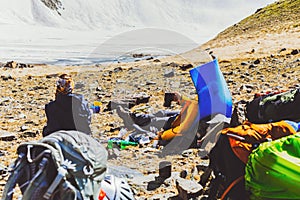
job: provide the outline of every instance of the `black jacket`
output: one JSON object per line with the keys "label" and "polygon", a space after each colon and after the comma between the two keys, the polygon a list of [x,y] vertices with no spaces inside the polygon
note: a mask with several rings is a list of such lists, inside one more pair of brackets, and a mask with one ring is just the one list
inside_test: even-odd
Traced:
{"label": "black jacket", "polygon": [[56,96],[55,101],[51,101],[50,103],[46,104],[45,109],[47,120],[47,124],[43,130],[43,136],[49,135],[49,134],[59,130],[77,130],[91,135],[90,122],[91,124],[91,113],[89,108],[88,103],[83,97],[82,95],[78,94],[72,94],[64,95],[60,94]]}

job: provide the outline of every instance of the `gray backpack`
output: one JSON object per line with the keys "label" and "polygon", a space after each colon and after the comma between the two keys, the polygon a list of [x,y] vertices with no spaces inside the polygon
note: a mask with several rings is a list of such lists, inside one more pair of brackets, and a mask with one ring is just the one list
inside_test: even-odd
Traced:
{"label": "gray backpack", "polygon": [[76,131],[58,131],[47,136],[38,141],[32,142],[27,142],[20,145],[17,150],[18,156],[10,170],[10,175],[3,191],[2,199],[8,200],[12,199],[17,184],[22,192],[22,200],[44,200],[48,199],[79,200],[97,200],[100,190],[101,182],[105,176],[107,160],[107,153],[104,147],[92,137],[83,133]]}

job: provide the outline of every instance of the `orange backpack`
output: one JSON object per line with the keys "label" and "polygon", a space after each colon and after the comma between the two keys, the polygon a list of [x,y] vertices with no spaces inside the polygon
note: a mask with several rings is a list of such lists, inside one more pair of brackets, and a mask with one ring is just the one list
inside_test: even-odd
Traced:
{"label": "orange backpack", "polygon": [[243,123],[243,124],[233,128],[227,128],[222,130],[222,134],[227,135],[229,140],[230,145],[235,155],[246,164],[248,160],[248,157],[254,148],[259,144],[265,141],[271,140],[275,140],[281,138],[285,136],[291,135],[296,133],[295,129],[289,124],[285,121],[281,121],[272,123],[264,124],[254,124],[247,121]]}

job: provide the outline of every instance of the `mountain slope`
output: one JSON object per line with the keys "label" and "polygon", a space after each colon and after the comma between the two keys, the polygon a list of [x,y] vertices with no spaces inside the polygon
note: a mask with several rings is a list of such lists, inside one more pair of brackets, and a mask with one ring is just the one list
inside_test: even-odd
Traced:
{"label": "mountain slope", "polygon": [[287,31],[293,31],[298,29],[300,25],[300,0],[281,0],[263,8],[259,9],[252,15],[246,18],[223,31],[218,34],[216,38],[214,38],[211,42],[218,40],[222,40],[237,37],[246,37],[250,35],[253,37],[271,33],[271,34],[280,33]]}
{"label": "mountain slope", "polygon": [[[185,26],[195,28],[201,24],[201,15],[203,18],[203,13],[196,10],[195,7],[201,7],[199,1],[170,0],[162,1],[158,0],[148,1],[124,0],[112,0],[108,1],[102,0],[85,0],[84,2],[80,0],[24,0],[21,2],[18,0],[13,0],[9,1],[4,1],[0,2],[0,22],[11,24],[31,24],[82,29],[93,29],[97,28],[106,29],[112,29],[124,27],[126,28],[143,27],[145,26],[150,27],[154,26],[167,28]],[[212,4],[207,4],[209,8],[213,6]]]}
{"label": "mountain slope", "polygon": [[282,48],[289,49],[299,48],[300,44],[300,0],[281,0],[256,11],[254,14],[237,23],[221,32],[214,38],[201,46],[202,49],[209,49],[225,59],[229,58],[229,53],[231,53],[233,57],[237,58],[241,56],[256,57],[262,57],[275,52]]}

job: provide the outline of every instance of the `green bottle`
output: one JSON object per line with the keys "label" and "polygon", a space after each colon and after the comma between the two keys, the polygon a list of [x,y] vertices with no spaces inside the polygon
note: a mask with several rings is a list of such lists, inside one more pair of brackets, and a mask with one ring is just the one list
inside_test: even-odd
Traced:
{"label": "green bottle", "polygon": [[126,149],[127,146],[136,146],[139,144],[135,142],[132,142],[128,141],[122,140],[121,139],[120,144],[121,149]]}
{"label": "green bottle", "polygon": [[114,148],[113,147],[113,141],[112,140],[108,140],[107,148],[110,149]]}

